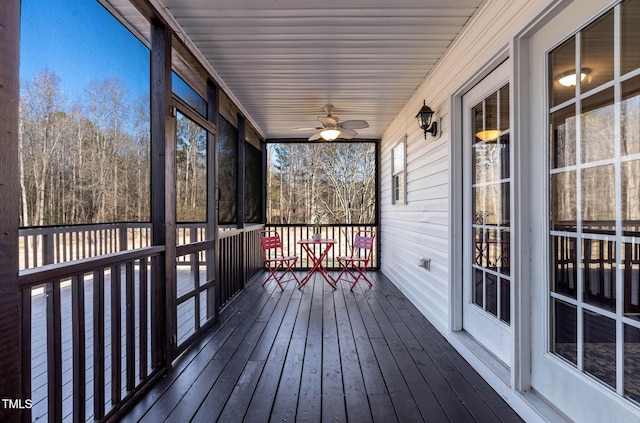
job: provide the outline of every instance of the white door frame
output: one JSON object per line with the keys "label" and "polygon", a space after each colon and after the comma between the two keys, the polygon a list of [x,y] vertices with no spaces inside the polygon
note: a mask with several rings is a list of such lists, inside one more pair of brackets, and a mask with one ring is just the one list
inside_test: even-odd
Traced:
{"label": "white door frame", "polygon": [[[530,71],[531,67],[529,50],[530,38],[552,18],[568,6],[574,0],[555,0],[542,7],[528,25],[515,35],[510,44],[504,47],[458,89],[450,96],[451,134],[450,157],[450,247],[449,275],[450,299],[450,341],[496,390],[500,384],[505,384],[518,393],[531,390],[532,354],[532,318],[533,308],[531,266],[532,249],[531,224],[531,177],[530,162],[531,144],[530,129],[531,112],[530,101]],[[462,322],[463,310],[463,283],[461,258],[463,249],[462,222],[463,189],[462,184],[463,167],[462,163],[463,145],[462,96],[508,57],[511,57],[511,133],[515,141],[512,145],[513,168],[511,202],[512,237],[515,241],[511,259],[511,273],[513,280],[511,298],[513,341],[513,361],[508,375],[500,374],[501,368],[482,352],[482,346],[475,345],[464,335]],[[523,412],[531,411],[529,407],[546,408],[540,400],[530,404],[531,399],[511,395],[510,404]],[[519,403],[527,408],[520,408]],[[552,416],[554,411],[548,410]]]}
{"label": "white door frame", "polygon": [[[475,245],[470,241],[475,238],[472,211],[472,175],[474,166],[473,159],[473,123],[472,108],[482,103],[490,96],[497,94],[498,90],[503,90],[506,84],[511,91],[511,61],[507,59],[492,70],[490,74],[463,95],[463,121],[463,171],[462,178],[463,192],[462,223],[463,231],[462,254],[463,284],[463,329],[477,340],[510,369],[513,359],[513,336],[511,322],[505,323],[499,314],[493,315],[484,309],[484,305],[477,306],[472,299],[472,286],[476,277],[474,268],[471,264],[476,256]],[[508,226],[510,235],[513,223],[511,197],[514,193],[512,182],[514,171],[509,171],[509,222]],[[496,314],[503,301],[498,299],[504,274],[498,279],[496,275]],[[511,136],[510,122],[506,125],[509,130],[509,157],[514,144],[519,141]],[[513,288],[516,282],[509,271],[509,302],[511,302]],[[498,232],[508,227],[501,223],[498,228],[493,225],[487,225]],[[515,245],[509,242],[509,258]],[[509,108],[511,113],[511,100],[514,96],[509,92]],[[481,185],[485,180],[475,182]],[[483,285],[485,291],[487,281]],[[488,300],[485,296],[483,304]],[[509,311],[513,310],[510,303]],[[492,180],[493,185],[497,180]],[[502,209],[506,206],[501,204]]]}
{"label": "white door frame", "polygon": [[[523,313],[519,308],[526,307],[526,301],[521,300],[519,290],[523,284],[519,279],[521,254],[519,246],[522,241],[522,225],[518,222],[521,198],[522,182],[520,171],[520,152],[521,136],[514,120],[515,96],[513,87],[515,62],[512,45],[506,45],[451,96],[451,114],[452,118],[450,152],[450,214],[449,218],[450,238],[449,264],[450,272],[450,335],[449,340],[481,374],[485,380],[493,380],[519,390],[529,389],[529,379],[515,379],[515,375],[530,374],[529,360],[523,357],[528,354],[529,344],[521,341],[522,327]],[[513,333],[510,352],[512,359],[511,367],[507,368],[497,359],[486,353],[483,347],[463,331],[464,282],[463,277],[463,244],[470,241],[463,238],[464,214],[463,210],[464,202],[463,174],[469,170],[463,167],[464,144],[463,133],[463,96],[502,63],[511,57],[509,79],[511,94],[511,111],[510,115],[513,141],[511,145],[513,162],[511,201],[512,221],[511,238],[516,241],[513,245],[511,253],[511,269],[512,279],[511,305],[512,315],[511,324]],[[523,361],[528,368],[521,369]],[[525,333],[528,338],[528,329]]]}

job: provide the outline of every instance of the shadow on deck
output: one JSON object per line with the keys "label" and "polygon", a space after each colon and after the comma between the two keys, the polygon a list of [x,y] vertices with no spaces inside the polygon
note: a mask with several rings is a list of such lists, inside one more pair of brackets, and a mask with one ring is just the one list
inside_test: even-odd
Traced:
{"label": "shadow on deck", "polygon": [[208,335],[177,359],[173,368],[121,420],[128,422],[214,422],[288,422],[298,421],[415,422],[423,421],[446,422],[518,422],[522,420],[484,381],[405,297],[401,292],[380,273],[371,273],[373,289],[361,283],[350,293],[347,283],[340,283],[335,292],[317,275],[300,291],[291,281],[282,293],[273,282],[261,287],[264,275],[259,276],[222,312],[220,321]]}

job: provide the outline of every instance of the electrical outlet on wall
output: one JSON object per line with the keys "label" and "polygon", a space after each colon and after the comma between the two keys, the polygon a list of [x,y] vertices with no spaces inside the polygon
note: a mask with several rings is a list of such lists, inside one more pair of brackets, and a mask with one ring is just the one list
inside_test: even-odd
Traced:
{"label": "electrical outlet on wall", "polygon": [[430,270],[430,261],[432,261],[428,258],[422,258],[418,260],[418,266],[427,269],[425,270]]}

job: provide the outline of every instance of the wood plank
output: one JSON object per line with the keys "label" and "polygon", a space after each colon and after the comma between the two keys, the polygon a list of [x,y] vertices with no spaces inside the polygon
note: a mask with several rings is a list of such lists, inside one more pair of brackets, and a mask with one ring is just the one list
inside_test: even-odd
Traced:
{"label": "wood plank", "polygon": [[[224,405],[220,418],[221,421],[241,421],[247,410],[253,393],[258,382],[259,377],[274,343],[287,310],[293,293],[300,295],[300,291],[296,290],[288,290],[284,292],[273,291],[270,300],[276,300],[276,306],[271,315],[267,320],[261,320],[261,317],[266,317],[266,311],[270,308],[268,304],[258,316],[255,324],[264,323],[265,327],[256,343],[252,347],[251,355],[242,372],[235,387],[228,400]],[[256,375],[251,380],[243,382],[244,378],[248,378],[247,373]],[[220,392],[209,394],[216,395],[221,396]],[[228,376],[223,379],[228,381]],[[299,300],[294,302],[298,304]]]}
{"label": "wood plank", "polygon": [[399,422],[391,398],[388,394],[374,394],[368,396],[369,403],[371,407],[372,421],[375,423],[386,423]]}
{"label": "wood plank", "polygon": [[[251,328],[243,340],[233,354],[233,359],[226,364],[223,371],[212,386],[197,412],[192,418],[194,421],[217,421],[220,414],[247,364],[252,351],[253,347],[260,337],[267,323],[257,321],[252,324]],[[173,413],[170,417],[173,421],[187,421],[185,420],[176,420]]]}
{"label": "wood plank", "polygon": [[340,294],[335,292],[327,283],[322,283],[323,289],[322,340],[322,415],[322,419],[326,421],[343,422],[347,420],[345,405],[345,398],[343,382],[343,372],[340,346],[338,340],[338,334],[336,314],[334,299]]}
{"label": "wood plank", "polygon": [[[438,395],[440,400],[450,416],[457,415],[463,412],[456,406],[456,401],[450,397],[454,394],[462,401],[474,419],[482,418],[500,421],[522,421],[519,417],[457,352],[451,353],[452,348],[446,340],[403,295],[393,284],[387,282],[382,289],[387,293],[386,298],[392,303],[392,307],[402,315],[409,328],[416,333],[416,338],[429,357],[433,364],[439,371],[451,390],[447,390],[446,386],[441,386],[442,394]],[[443,398],[446,394],[450,398]]]}
{"label": "wood plank", "polygon": [[[354,340],[356,347],[361,368],[366,391],[368,395],[388,395],[386,385],[375,355],[367,329],[363,320],[363,316],[357,302],[356,297],[362,297],[361,290],[355,290],[350,294],[344,295],[353,333]],[[376,329],[378,324],[372,319]],[[368,309],[368,305],[365,304],[364,308]],[[361,299],[360,304],[365,300]],[[370,327],[374,326],[369,324]]]}
{"label": "wood plank", "polygon": [[[302,366],[305,355],[305,347],[309,325],[311,319],[313,295],[309,295],[309,288],[305,288],[303,298],[299,309],[284,363],[283,367],[282,376],[278,385],[270,415],[270,421],[275,422],[283,422],[284,420],[295,419],[296,412],[302,377]],[[254,396],[247,415],[264,413],[264,408],[254,405],[258,403]],[[287,286],[287,289],[292,289]]]}
{"label": "wood plank", "polygon": [[391,400],[399,420],[414,422],[423,421],[423,418],[404,378],[400,369],[394,360],[393,355],[386,341],[382,339],[377,338],[372,340],[372,345],[375,353],[387,386]]}
{"label": "wood plank", "polygon": [[[320,275],[316,274],[313,278],[312,302],[308,328],[304,350],[302,352],[304,357],[302,368],[302,376],[298,399],[297,409],[287,410],[290,414],[288,420],[294,417],[298,420],[314,422],[320,421],[322,409],[321,405],[322,385],[322,360],[323,334],[322,330],[323,322],[323,307],[324,281]],[[307,291],[305,288],[305,294],[308,295]]]}
{"label": "wood plank", "polygon": [[[342,378],[347,416],[349,421],[364,422],[373,420],[367,396],[363,374],[351,324],[350,318],[345,300],[345,296],[353,297],[342,289],[339,289],[333,297],[334,301],[336,322],[338,334],[338,340]],[[359,330],[362,326],[357,326]],[[357,324],[361,324],[360,320]]]}
{"label": "wood plank", "polygon": [[260,373],[264,370],[264,362],[256,361],[248,361],[236,383],[218,419],[221,422],[242,422],[251,398],[254,393],[259,380]]}
{"label": "wood plank", "polygon": [[[267,421],[271,413],[280,381],[283,377],[287,377],[288,373],[283,373],[289,349],[293,347],[292,356],[296,348],[304,344],[304,337],[293,334],[297,327],[299,332],[303,329],[306,333],[311,303],[311,295],[302,296],[302,291],[295,289],[286,311],[285,316],[277,334],[263,370],[259,378],[255,393],[252,397],[245,415],[246,421]],[[299,387],[299,374],[297,383]],[[298,339],[297,343],[293,340]]]}
{"label": "wood plank", "polygon": [[[410,374],[416,372],[422,375],[416,380],[412,381],[417,385],[416,389],[426,389],[421,398],[422,412],[425,417],[431,415],[440,419],[449,419],[456,422],[471,422],[475,421],[473,417],[465,407],[444,377],[430,358],[418,340],[423,334],[419,333],[415,334],[398,314],[404,310],[404,303],[392,302],[396,298],[392,294],[381,289],[375,291],[376,301],[385,306],[385,314],[397,335],[390,334],[393,343],[400,342],[404,344],[403,351],[399,351],[396,357],[401,357],[405,355],[404,351],[408,352],[415,362],[415,367],[411,365],[405,365],[405,373]],[[425,388],[422,381],[429,384]],[[411,380],[415,378],[410,376]]]}

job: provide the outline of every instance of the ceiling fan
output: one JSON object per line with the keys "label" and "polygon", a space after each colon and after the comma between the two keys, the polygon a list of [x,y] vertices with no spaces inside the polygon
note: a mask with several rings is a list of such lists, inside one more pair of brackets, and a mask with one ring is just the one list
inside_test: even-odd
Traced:
{"label": "ceiling fan", "polygon": [[325,116],[319,116],[318,119],[321,122],[322,126],[305,128],[296,128],[293,130],[301,131],[316,130],[317,132],[310,136],[308,140],[311,141],[317,140],[322,138],[327,141],[332,141],[338,138],[351,139],[359,134],[354,129],[363,129],[369,127],[368,121],[362,120],[351,120],[340,122],[338,117],[332,115],[333,105],[327,103],[323,108],[327,115]]}

